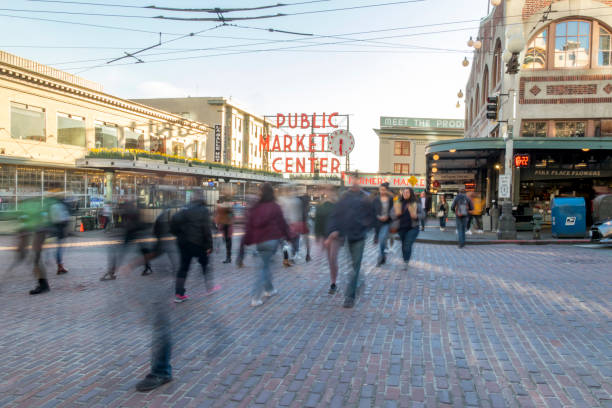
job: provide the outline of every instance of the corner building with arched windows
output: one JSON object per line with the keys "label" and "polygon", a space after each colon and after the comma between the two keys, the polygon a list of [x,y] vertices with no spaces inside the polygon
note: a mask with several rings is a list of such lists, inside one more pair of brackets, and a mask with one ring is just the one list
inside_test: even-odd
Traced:
{"label": "corner building with arched windows", "polygon": [[[439,142],[427,146],[428,168],[436,167],[440,180],[454,173],[469,174],[471,179],[462,181],[470,184],[490,208],[499,198],[498,175],[512,172],[511,197],[518,228],[529,225],[533,212],[543,209],[545,222],[550,222],[550,206],[552,198],[559,196],[581,196],[587,200],[587,218],[590,214],[590,202],[599,194],[612,193],[612,0],[504,0],[481,21],[477,39],[483,47],[474,50],[465,95],[465,139]],[[511,56],[511,42],[523,44],[520,53],[515,54],[518,64],[518,72],[508,73],[507,63]],[[498,97],[498,120],[487,119],[487,97]],[[521,155],[520,167],[514,166],[513,159],[517,153]],[[430,173],[428,179],[435,181],[436,174]]]}

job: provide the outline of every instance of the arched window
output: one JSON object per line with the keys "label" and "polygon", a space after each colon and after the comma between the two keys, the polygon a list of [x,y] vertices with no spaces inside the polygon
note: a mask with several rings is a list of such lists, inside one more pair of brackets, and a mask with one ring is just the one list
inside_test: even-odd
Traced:
{"label": "arched window", "polygon": [[501,40],[498,38],[494,49],[493,60],[492,76],[492,80],[491,84],[493,88],[497,86],[503,75],[502,71],[503,67],[501,59],[502,48],[501,44]]}
{"label": "arched window", "polygon": [[487,101],[487,99],[489,92],[489,73],[488,66],[485,66],[483,77],[482,101],[482,105],[485,106]]}
{"label": "arched window", "polygon": [[597,20],[577,19],[567,19],[553,22],[538,32],[528,43],[522,68],[535,70],[539,69],[568,68],[585,68],[608,67],[612,66],[612,50],[610,30]]}

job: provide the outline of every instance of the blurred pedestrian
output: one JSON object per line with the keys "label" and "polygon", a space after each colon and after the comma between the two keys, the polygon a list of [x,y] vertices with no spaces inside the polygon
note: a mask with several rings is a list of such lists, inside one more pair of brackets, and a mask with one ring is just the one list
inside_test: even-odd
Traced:
{"label": "blurred pedestrian", "polygon": [[225,243],[226,251],[226,258],[222,263],[231,263],[232,240],[233,226],[233,210],[230,203],[219,200],[215,213],[214,220],[218,230],[221,231]]}
{"label": "blurred pedestrian", "polygon": [[425,229],[427,219],[427,215],[429,211],[429,202],[430,204],[429,198],[425,192],[424,191],[420,193],[419,206],[419,219],[421,227],[421,231],[424,231]]}
{"label": "blurred pedestrian", "polygon": [[130,249],[131,245],[143,234],[144,226],[140,218],[140,214],[136,205],[133,201],[127,201],[119,205],[118,211],[121,218],[121,229],[123,237],[122,242],[119,247],[109,246],[109,264],[107,272],[100,278],[101,281],[116,280],[116,273],[117,269]]}
{"label": "blurred pedestrian", "polygon": [[305,192],[304,194],[298,197],[300,199],[302,208],[301,217],[301,221],[297,227],[299,234],[303,236],[303,238],[306,248],[306,254],[305,261],[310,263],[311,257],[311,249],[308,222],[309,213],[310,205],[310,196]]}
{"label": "blurred pedestrian", "polygon": [[334,208],[328,220],[328,237],[326,241],[326,246],[331,245],[332,240],[340,238],[348,240],[348,248],[352,262],[352,271],[346,291],[343,307],[351,309],[354,305],[359,281],[359,277],[365,242],[366,234],[369,228],[373,227],[375,216],[374,210],[371,201],[366,193],[362,191],[356,179],[356,181],[347,192],[343,195]]}
{"label": "blurred pedestrian", "polygon": [[68,271],[63,264],[63,244],[65,237],[66,239],[68,224],[71,218],[67,203],[58,197],[56,197],[49,208],[49,216],[51,224],[50,232],[52,236],[55,236],[57,241],[56,255],[57,275],[68,273]]}
{"label": "blurred pedestrian", "polygon": [[484,203],[482,199],[479,195],[474,192],[468,194],[469,199],[472,201],[473,207],[469,214],[468,225],[466,229],[466,233],[471,233],[471,226],[473,220],[476,225],[476,233],[481,234],[483,233],[483,222],[482,220]]}
{"label": "blurred pedestrian", "polygon": [[294,264],[298,257],[299,247],[299,241],[301,232],[302,216],[303,211],[302,206],[302,202],[294,193],[292,186],[284,186],[281,190],[281,194],[278,200],[278,203],[282,210],[284,218],[291,229],[293,239],[287,241],[283,246],[283,264],[285,267],[289,267]]}
{"label": "blurred pedestrian", "polygon": [[386,250],[388,235],[389,237],[391,223],[393,219],[393,196],[389,189],[389,183],[385,182],[379,188],[379,194],[374,201],[374,209],[376,214],[378,229],[379,257],[378,255],[377,266],[383,265],[386,261]]}
{"label": "blurred pedestrian", "polygon": [[440,196],[440,201],[438,204],[438,209],[437,214],[436,214],[439,219],[440,231],[445,231],[446,226],[446,222],[448,215],[449,209],[448,204],[444,195]]}
{"label": "blurred pedestrian", "polygon": [[338,260],[338,254],[342,241],[339,237],[330,240],[327,246],[325,244],[328,234],[328,225],[329,219],[334,209],[337,198],[337,192],[330,186],[326,188],[324,199],[316,206],[314,225],[315,238],[324,248],[327,256],[330,272],[330,280],[331,282],[328,294],[335,294],[337,290]]}
{"label": "blurred pedestrian", "polygon": [[455,213],[456,217],[456,227],[457,231],[459,248],[463,248],[465,245],[465,236],[468,223],[469,214],[473,209],[473,204],[471,200],[467,197],[465,188],[462,188],[451,204],[451,210]]}
{"label": "blurred pedestrian", "polygon": [[180,255],[180,264],[176,279],[174,302],[181,303],[189,299],[185,290],[185,283],[191,263],[192,259],[196,258],[201,266],[204,277],[208,295],[221,289],[220,285],[214,285],[213,280],[212,272],[208,266],[208,258],[213,249],[212,241],[211,222],[209,212],[201,194],[195,192],[191,202],[187,208],[181,210],[172,217],[170,227],[171,231],[177,238],[177,243]]}
{"label": "blurred pedestrian", "polygon": [[112,223],[113,209],[111,203],[107,202],[105,202],[102,208],[101,217],[102,229],[106,232],[111,224]]}
{"label": "blurred pedestrian", "polygon": [[412,188],[407,188],[402,191],[402,196],[394,205],[396,213],[399,219],[399,234],[401,242],[402,256],[404,263],[404,270],[408,270],[408,265],[411,258],[413,245],[416,240],[419,233],[419,215],[422,211],[420,202],[417,198]]}
{"label": "blurred pedestrian", "polygon": [[251,306],[255,307],[263,304],[263,297],[269,297],[275,295],[277,292],[272,283],[271,260],[279,245],[280,239],[285,238],[288,242],[293,238],[280,206],[275,201],[274,191],[272,187],[269,183],[264,183],[261,188],[260,199],[249,212],[249,216],[247,221],[244,241],[246,245],[256,245],[257,251],[261,261],[261,265],[256,278],[251,302]]}
{"label": "blurred pedestrian", "polygon": [[[240,245],[238,255],[236,260],[236,264],[238,268],[244,267],[244,260],[246,252],[246,247],[244,239],[245,235],[243,234],[240,241]],[[248,220],[250,211],[253,206],[258,202],[259,196],[254,194],[250,194],[246,196],[247,205],[245,209],[245,213],[244,220]],[[246,225],[246,221],[242,222]]]}

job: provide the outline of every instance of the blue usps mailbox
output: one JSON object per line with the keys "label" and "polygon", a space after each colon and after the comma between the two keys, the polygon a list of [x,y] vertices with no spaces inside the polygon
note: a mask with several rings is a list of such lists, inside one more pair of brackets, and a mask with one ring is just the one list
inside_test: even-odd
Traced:
{"label": "blue usps mailbox", "polygon": [[556,238],[584,238],[586,234],[586,206],[584,198],[580,197],[561,197],[554,198],[551,205],[552,227],[552,236]]}

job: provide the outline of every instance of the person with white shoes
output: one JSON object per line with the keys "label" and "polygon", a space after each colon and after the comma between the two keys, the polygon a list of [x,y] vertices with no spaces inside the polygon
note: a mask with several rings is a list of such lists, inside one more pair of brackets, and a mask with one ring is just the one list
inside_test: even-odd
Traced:
{"label": "person with white shoes", "polygon": [[438,205],[437,217],[439,218],[440,231],[445,231],[446,226],[446,222],[448,215],[449,209],[447,201],[446,203],[446,198],[443,194],[441,197],[440,195],[440,201]]}
{"label": "person with white shoes", "polygon": [[283,238],[289,242],[294,238],[284,217],[281,208],[275,201],[274,191],[270,183],[264,183],[262,186],[259,200],[249,212],[244,239],[245,245],[256,245],[258,254],[261,260],[261,266],[255,281],[251,306],[256,307],[263,304],[263,297],[270,297],[277,293],[272,283],[271,260],[273,256],[278,248],[280,240]]}

